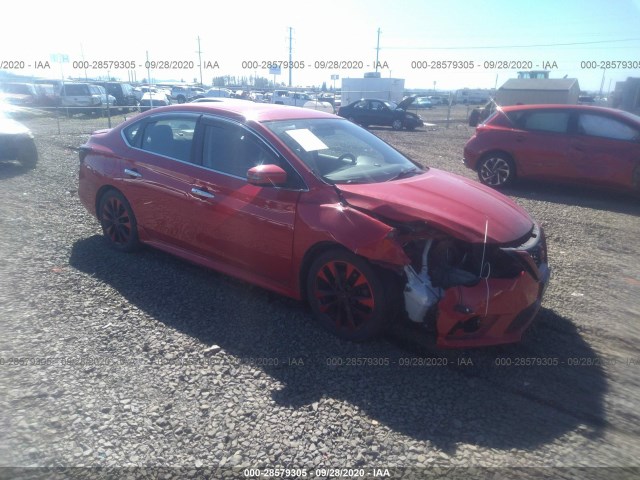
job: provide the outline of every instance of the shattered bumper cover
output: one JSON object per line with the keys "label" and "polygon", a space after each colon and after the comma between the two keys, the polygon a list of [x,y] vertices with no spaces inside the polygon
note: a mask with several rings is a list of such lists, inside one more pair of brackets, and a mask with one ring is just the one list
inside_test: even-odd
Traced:
{"label": "shattered bumper cover", "polygon": [[484,279],[476,285],[471,287],[459,286],[448,289],[440,301],[438,316],[436,321],[437,331],[437,346],[445,348],[455,348],[478,347],[512,343],[520,341],[524,333],[533,321],[540,307],[542,299],[550,278],[550,269],[545,262],[536,267],[537,278],[527,271],[522,271],[518,277],[513,279]]}

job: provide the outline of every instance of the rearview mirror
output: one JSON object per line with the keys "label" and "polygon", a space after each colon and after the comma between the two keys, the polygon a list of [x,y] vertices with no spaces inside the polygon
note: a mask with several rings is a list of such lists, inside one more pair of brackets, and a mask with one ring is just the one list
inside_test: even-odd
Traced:
{"label": "rearview mirror", "polygon": [[247,171],[247,179],[248,183],[258,186],[280,186],[285,184],[287,180],[287,173],[280,167],[273,164],[268,164],[266,165],[261,165],[253,167]]}

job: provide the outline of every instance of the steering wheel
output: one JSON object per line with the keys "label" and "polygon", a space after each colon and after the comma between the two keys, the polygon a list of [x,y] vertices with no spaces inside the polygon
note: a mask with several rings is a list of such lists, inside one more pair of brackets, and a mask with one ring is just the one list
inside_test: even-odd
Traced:
{"label": "steering wheel", "polygon": [[355,155],[354,155],[350,153],[346,153],[339,156],[338,160],[340,162],[350,158],[351,160],[351,164],[355,165],[357,162]]}

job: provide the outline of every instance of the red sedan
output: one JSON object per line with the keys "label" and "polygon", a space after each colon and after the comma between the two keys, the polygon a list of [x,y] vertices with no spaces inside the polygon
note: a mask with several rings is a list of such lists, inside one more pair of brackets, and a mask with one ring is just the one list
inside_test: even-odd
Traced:
{"label": "red sedan", "polygon": [[308,301],[315,317],[329,330],[346,339],[364,340],[380,332],[393,320],[407,318],[432,329],[440,346],[463,347],[517,342],[536,314],[549,277],[543,231],[522,208],[500,193],[463,178],[414,163],[369,132],[338,116],[307,109],[244,102],[174,105],[145,112],[112,129],[95,132],[80,151],[79,195],[84,206],[99,219],[107,242],[118,251],[131,251],[143,243],[290,297]]}
{"label": "red sedan", "polygon": [[477,127],[474,135],[466,144],[464,150],[464,162],[467,167],[477,171],[480,181],[488,186],[499,187],[510,184],[517,178],[533,178],[582,183],[605,187],[618,188],[640,193],[640,117],[623,111],[606,108],[580,105],[527,105],[500,108],[482,124]]}

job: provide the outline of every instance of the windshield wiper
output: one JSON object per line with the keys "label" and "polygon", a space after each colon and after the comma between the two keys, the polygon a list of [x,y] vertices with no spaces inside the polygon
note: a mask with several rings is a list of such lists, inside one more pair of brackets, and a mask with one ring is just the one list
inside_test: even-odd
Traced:
{"label": "windshield wiper", "polygon": [[393,177],[386,181],[391,181],[412,176],[415,174],[419,174],[424,172],[420,169],[416,167],[412,167],[400,171],[397,175]]}

